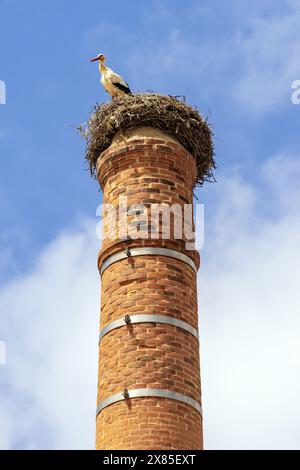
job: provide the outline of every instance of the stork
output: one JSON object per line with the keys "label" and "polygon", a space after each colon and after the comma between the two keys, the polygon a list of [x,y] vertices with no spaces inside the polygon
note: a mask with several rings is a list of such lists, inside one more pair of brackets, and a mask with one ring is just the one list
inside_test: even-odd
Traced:
{"label": "stork", "polygon": [[97,56],[89,61],[92,62],[98,61],[99,65],[99,69],[101,76],[101,82],[105,89],[111,96],[113,100],[119,96],[123,96],[127,94],[131,94],[131,90],[130,90],[129,86],[123,78],[105,65],[106,58],[102,53]]}

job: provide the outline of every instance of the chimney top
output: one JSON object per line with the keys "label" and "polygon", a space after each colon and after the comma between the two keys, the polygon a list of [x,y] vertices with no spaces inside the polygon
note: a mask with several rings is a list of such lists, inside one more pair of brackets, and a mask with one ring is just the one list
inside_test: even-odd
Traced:
{"label": "chimney top", "polygon": [[180,143],[196,160],[197,172],[197,185],[201,185],[206,181],[214,181],[213,172],[215,166],[213,140],[213,134],[206,120],[201,116],[197,110],[176,97],[150,93],[145,93],[125,96],[108,103],[96,105],[89,118],[85,135],[87,140],[86,158],[89,163],[91,175],[96,177],[97,160],[101,155],[111,144],[116,134],[121,131],[143,127],[153,128],[165,133]]}

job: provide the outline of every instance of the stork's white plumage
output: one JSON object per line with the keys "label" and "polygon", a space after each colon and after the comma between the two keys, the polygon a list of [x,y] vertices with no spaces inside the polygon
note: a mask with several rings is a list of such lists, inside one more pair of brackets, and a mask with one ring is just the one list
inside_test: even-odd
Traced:
{"label": "stork's white plumage", "polygon": [[101,76],[101,82],[107,92],[111,95],[113,100],[119,96],[123,96],[127,94],[132,94],[128,84],[126,82],[122,77],[109,68],[105,66],[105,62],[106,58],[103,54],[99,54],[96,58],[89,60],[92,62],[99,61],[99,69]]}

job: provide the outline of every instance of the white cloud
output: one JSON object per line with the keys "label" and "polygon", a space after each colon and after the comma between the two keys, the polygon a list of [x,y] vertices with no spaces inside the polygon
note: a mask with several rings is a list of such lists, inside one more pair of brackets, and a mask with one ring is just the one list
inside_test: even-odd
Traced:
{"label": "white cloud", "polygon": [[290,2],[291,9],[287,9],[285,14],[263,17],[253,17],[250,21],[251,31],[247,37],[242,37],[236,51],[241,57],[243,68],[242,74],[236,88],[235,96],[241,105],[258,112],[272,110],[276,105],[285,104],[290,104],[292,82],[300,77],[299,53],[300,47],[300,6],[299,2]]}
{"label": "white cloud", "polygon": [[[299,201],[298,176],[300,169],[299,158],[279,156],[266,162],[260,173],[266,187],[260,190],[248,186],[244,181],[235,177],[227,177],[216,189],[222,198],[216,209],[216,213],[203,257],[203,265],[199,280],[202,351],[202,375],[204,396],[206,447],[216,449],[300,449],[300,406],[298,398],[300,393],[300,329],[299,302],[300,266],[299,252],[300,238],[300,210],[293,197]],[[266,216],[266,206],[273,204],[278,208],[276,220]]]}
{"label": "white cloud", "polygon": [[16,279],[0,289],[0,310],[1,314],[0,337],[6,342],[7,354],[7,365],[1,367],[0,415],[1,419],[0,448],[93,448],[96,399],[97,373],[97,343],[99,284],[96,266],[97,244],[94,224],[89,223],[75,232],[65,233],[60,236],[44,250],[32,272]]}
{"label": "white cloud", "polygon": [[[202,363],[203,402],[205,422],[205,442],[207,448],[299,448],[300,437],[299,372],[300,365],[299,268],[300,221],[298,204],[287,205],[291,195],[298,197],[299,158],[281,155],[266,162],[259,173],[261,189],[245,181],[238,171],[221,180],[213,189],[217,196],[213,213],[207,215],[207,232],[199,280],[199,302]],[[7,366],[0,368],[2,385],[0,393],[0,448],[93,448],[97,376],[97,333],[99,301],[99,280],[96,267],[97,241],[95,237],[95,224],[91,222],[73,232],[63,233],[43,251],[33,271],[12,281],[0,290],[0,306],[1,316],[0,339],[7,342]],[[266,209],[274,200],[279,210],[270,216]]]}

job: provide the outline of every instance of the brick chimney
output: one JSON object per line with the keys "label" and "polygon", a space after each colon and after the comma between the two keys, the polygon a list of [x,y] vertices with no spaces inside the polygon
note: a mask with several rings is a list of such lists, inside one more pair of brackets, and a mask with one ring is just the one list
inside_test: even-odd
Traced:
{"label": "brick chimney", "polygon": [[[193,189],[197,176],[196,159],[173,135],[149,126],[142,126],[123,131],[120,125],[110,144],[97,159],[97,174],[103,193],[103,202],[117,210],[113,216],[105,209],[104,239],[98,260],[102,288],[99,348],[99,372],[96,427],[96,448],[103,450],[138,450],[155,449],[194,450],[203,448],[202,415],[199,353],[197,286],[197,274],[200,262],[199,252],[191,248],[191,240],[184,230],[181,236],[175,235],[176,229],[182,228],[185,208],[193,206]],[[174,209],[168,221],[151,209],[170,206]],[[117,227],[113,237],[108,237],[114,223]],[[120,196],[122,203],[126,202],[126,207],[120,208]],[[192,220],[187,223],[191,230],[194,224]]]}

